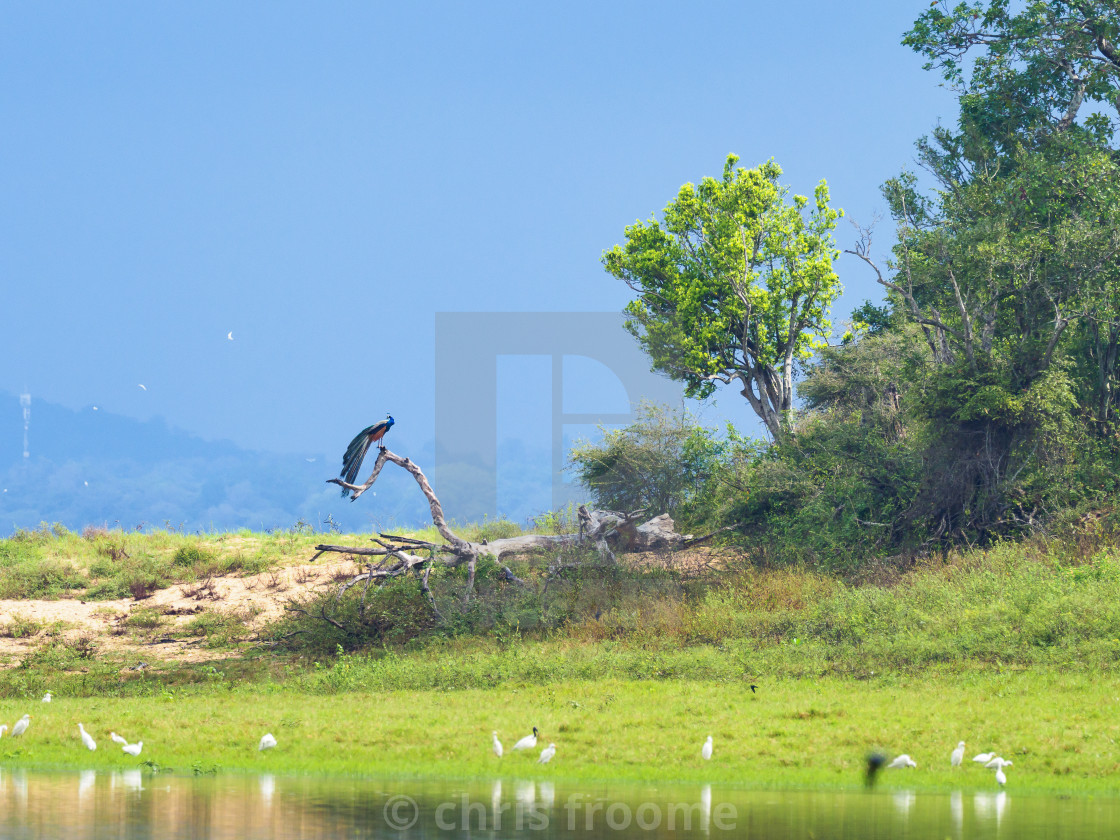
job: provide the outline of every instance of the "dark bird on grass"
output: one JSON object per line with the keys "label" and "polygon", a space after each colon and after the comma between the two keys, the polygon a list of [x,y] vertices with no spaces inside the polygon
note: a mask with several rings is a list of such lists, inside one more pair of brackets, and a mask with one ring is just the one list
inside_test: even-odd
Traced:
{"label": "dark bird on grass", "polygon": [[[347,484],[354,484],[362,463],[370,447],[373,443],[381,441],[384,436],[395,423],[393,417],[387,414],[387,419],[365,429],[361,432],[350,442],[343,459],[343,468],[340,476]],[[345,497],[350,491],[343,487],[341,496]],[[384,444],[380,444],[378,448],[384,448]]]}
{"label": "dark bird on grass", "polygon": [[887,762],[886,756],[877,752],[872,752],[867,756],[866,761],[867,765],[866,769],[865,784],[869,789],[874,786],[878,772]]}

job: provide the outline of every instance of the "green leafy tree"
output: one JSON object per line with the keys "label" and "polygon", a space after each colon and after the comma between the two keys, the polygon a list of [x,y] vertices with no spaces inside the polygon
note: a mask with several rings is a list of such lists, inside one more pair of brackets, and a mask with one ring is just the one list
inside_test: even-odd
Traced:
{"label": "green leafy tree", "polygon": [[720,447],[707,430],[697,424],[687,411],[674,412],[664,407],[645,403],[638,409],[636,421],[621,429],[604,431],[601,442],[578,442],[570,452],[570,462],[581,483],[591,491],[598,507],[622,511],[645,509],[651,516],[667,513],[675,517],[701,494],[714,466]]}
{"label": "green leafy tree", "polygon": [[[1120,87],[1120,68],[1114,46],[1119,19],[1116,2],[1036,0],[1020,3],[992,0],[983,3],[935,4],[920,17],[904,42],[924,55],[960,93],[960,115],[955,127],[941,127],[918,144],[920,161],[936,182],[932,195],[919,193],[915,176],[905,173],[883,188],[899,228],[888,273],[875,272],[898,308],[922,328],[934,369],[913,409],[928,421],[927,470],[911,515],[925,522],[932,534],[980,540],[1021,527],[1034,527],[1078,495],[1067,491],[1085,435],[1077,396],[1090,389],[1084,350],[1091,349],[1098,364],[1096,400],[1083,400],[1105,415],[1113,397],[1099,392],[1116,381],[1116,343],[1120,327],[1120,165],[1111,113]],[[852,252],[871,263],[868,237]]]}
{"label": "green leafy tree", "polygon": [[842,210],[830,208],[826,182],[818,184],[812,200],[795,194],[790,201],[788,188],[779,183],[781,169],[772,160],[753,169],[735,168],[738,157],[729,155],[721,179],[705,178],[697,185],[686,183],[663,211],[662,220],[639,221],[625,229],[626,242],[603,253],[603,264],[609,273],[625,282],[639,297],[627,306],[628,326],[652,360],[654,369],[685,383],[688,396],[708,397],[719,383],[735,384],[776,441],[788,431],[786,415],[792,407],[794,363],[803,362],[831,331],[830,308],[841,287],[832,265],[838,254],[831,236]]}
{"label": "green leafy tree", "polygon": [[902,42],[928,58],[926,69],[937,68],[961,94],[961,107],[969,141],[994,147],[1012,146],[1037,135],[1074,128],[1085,104],[1095,104],[1083,121],[1084,127],[1104,141],[1113,132],[1104,111],[1120,113],[1120,5],[1114,0],[1049,0],[962,2],[952,6],[943,0],[930,5]]}

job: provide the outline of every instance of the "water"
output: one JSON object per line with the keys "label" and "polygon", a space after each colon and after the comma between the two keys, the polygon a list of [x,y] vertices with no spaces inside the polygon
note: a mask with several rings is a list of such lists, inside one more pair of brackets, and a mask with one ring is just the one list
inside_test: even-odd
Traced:
{"label": "water", "polygon": [[42,774],[0,769],[0,839],[61,838],[68,840],[111,838],[202,838],[241,840],[292,838],[616,838],[725,838],[879,838],[975,840],[994,838],[1025,840],[1120,837],[1120,797],[1051,797],[1000,791],[966,793],[753,791],[711,786],[639,786],[571,784],[508,779],[465,783],[323,779],[264,776],[180,777],[140,771]]}

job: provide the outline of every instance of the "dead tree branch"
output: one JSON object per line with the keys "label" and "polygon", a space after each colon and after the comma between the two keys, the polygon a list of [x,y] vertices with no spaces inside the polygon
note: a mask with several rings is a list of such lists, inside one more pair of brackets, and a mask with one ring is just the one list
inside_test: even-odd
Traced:
{"label": "dead tree branch", "polygon": [[[498,564],[506,581],[528,585],[499,561],[504,556],[592,542],[603,559],[615,562],[614,546],[629,550],[645,550],[683,545],[686,539],[675,532],[672,520],[664,514],[639,525],[641,510],[624,513],[579,508],[579,534],[525,535],[478,543],[464,540],[452,531],[447,522],[440,502],[420,467],[409,459],[381,448],[370,475],[362,485],[354,485],[335,477],[327,481],[350,490],[352,502],[373,486],[386,463],[392,463],[411,473],[428,502],[433,523],[445,543],[434,543],[405,536],[381,533],[372,540],[380,547],[354,547],[325,544],[316,545],[312,562],[325,553],[334,552],[369,557],[383,557],[379,564],[368,563],[365,571],[340,585],[335,598],[336,604],[348,590],[359,583],[365,582],[362,599],[362,610],[370,583],[377,581],[379,588],[398,576],[420,571],[421,589],[437,617],[443,618],[429,585],[431,570],[438,565],[451,569],[467,563],[469,576],[462,601],[467,604],[475,588],[477,561],[486,556]],[[427,558],[411,553],[418,550],[428,551]],[[335,627],[340,625],[323,614]]]}

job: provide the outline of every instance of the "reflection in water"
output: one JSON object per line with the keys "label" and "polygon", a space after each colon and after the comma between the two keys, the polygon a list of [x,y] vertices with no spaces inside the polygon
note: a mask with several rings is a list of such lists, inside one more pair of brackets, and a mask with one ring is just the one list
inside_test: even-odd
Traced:
{"label": "reflection in water", "polygon": [[105,838],[206,838],[210,840],[272,840],[311,837],[397,838],[482,836],[630,840],[634,838],[777,838],[810,836],[867,840],[945,838],[976,840],[1039,840],[1053,836],[1075,840],[1120,836],[1120,797],[1066,798],[1018,795],[1012,810],[1008,792],[921,794],[910,791],[863,792],[746,791],[712,786],[650,789],[617,785],[578,785],[555,781],[501,780],[474,783],[294,778],[273,775],[194,778],[162,774],[157,778],[138,769],[111,773],[31,774],[21,770],[0,770],[0,838],[62,837],[66,840],[101,840]]}
{"label": "reflection in water", "polygon": [[78,796],[80,802],[85,800],[91,792],[96,779],[96,771],[90,770],[85,770],[79,772],[79,779]]}
{"label": "reflection in water", "polygon": [[711,803],[712,801],[712,792],[711,785],[707,784],[701,789],[700,796],[700,830],[705,834],[710,833]]}
{"label": "reflection in water", "polygon": [[554,806],[555,798],[555,790],[552,782],[545,781],[540,783],[539,788],[540,798],[542,807],[546,809],[550,809]]}
{"label": "reflection in water", "polygon": [[259,787],[262,803],[267,807],[271,805],[272,798],[275,788],[275,777],[270,774],[265,774],[259,777]]}
{"label": "reflection in water", "polygon": [[140,792],[143,788],[143,772],[139,769],[129,769],[121,772],[121,779],[125,789],[131,792]]}
{"label": "reflection in water", "polygon": [[994,816],[994,809],[995,801],[994,794],[986,792],[978,792],[973,796],[974,811],[977,819],[984,821],[992,820]]}
{"label": "reflection in water", "polygon": [[515,783],[514,794],[516,802],[521,806],[527,809],[532,808],[535,803],[535,784],[532,782],[520,781]]}
{"label": "reflection in water", "polygon": [[910,811],[916,800],[916,794],[911,791],[900,791],[893,794],[892,798],[895,810],[899,816],[905,818],[909,816]]}
{"label": "reflection in water", "polygon": [[1007,802],[1007,792],[1002,790],[996,794],[995,808],[997,828],[1002,819]]}

